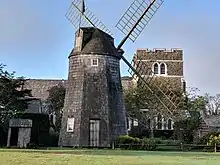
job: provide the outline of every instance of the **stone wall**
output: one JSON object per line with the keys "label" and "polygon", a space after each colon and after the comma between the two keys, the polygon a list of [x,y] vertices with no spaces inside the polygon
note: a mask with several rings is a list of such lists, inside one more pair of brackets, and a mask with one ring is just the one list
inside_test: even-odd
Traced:
{"label": "stone wall", "polygon": [[151,50],[145,49],[138,49],[135,54],[133,58],[134,62],[134,66],[137,68],[140,67],[139,69],[142,73],[141,75],[146,77],[151,77],[153,76],[154,64],[158,64],[160,71],[160,68],[161,64],[165,64],[165,74],[160,74],[156,75],[157,79],[162,79],[159,81],[168,83],[168,85],[174,88],[182,88],[183,84],[182,83],[182,79],[184,78],[183,73],[183,50],[179,49],[155,49]]}
{"label": "stone wall", "polygon": [[[138,49],[136,53],[133,58],[134,58],[135,61],[140,61],[144,63],[144,65],[146,65],[148,69],[152,69],[153,64],[156,63],[160,64],[163,63],[167,66],[167,75],[182,76],[183,76],[183,51],[179,49],[169,49],[171,50],[165,49],[156,49],[152,50],[144,49]],[[144,68],[142,69],[147,69],[145,68]]]}
{"label": "stone wall", "polygon": [[184,50],[175,48],[169,49],[156,49],[156,48],[152,50],[146,49],[137,49],[136,54],[136,55],[141,57],[144,60],[154,60],[152,61],[159,60],[182,60],[183,58],[183,51]]}
{"label": "stone wall", "polygon": [[[148,68],[143,68],[144,70],[148,69],[152,70],[153,68],[153,64],[157,63],[158,65],[162,64],[162,63],[166,65],[167,72],[167,76],[171,75],[172,76],[183,76],[183,61],[173,61],[157,60],[152,60],[146,61],[142,60],[141,62],[140,60],[139,66],[143,65]],[[149,71],[145,73],[147,73],[147,75],[151,75],[151,72]]]}
{"label": "stone wall", "polygon": [[130,89],[128,88],[132,87],[133,83],[132,82],[132,78],[128,76],[124,77],[121,77],[122,88],[123,87],[125,89]]}

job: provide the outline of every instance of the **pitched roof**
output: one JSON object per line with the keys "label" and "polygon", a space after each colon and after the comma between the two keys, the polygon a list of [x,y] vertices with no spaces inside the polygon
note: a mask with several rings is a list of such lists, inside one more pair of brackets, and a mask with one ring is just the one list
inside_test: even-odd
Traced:
{"label": "pitched roof", "polygon": [[203,119],[206,124],[211,127],[220,127],[220,115],[215,115],[217,116],[213,116],[207,117]]}
{"label": "pitched roof", "polygon": [[93,53],[102,54],[108,54],[117,55],[117,51],[112,41],[110,40],[109,35],[100,30],[96,28],[95,28],[93,32],[91,37],[87,43],[86,43],[81,52],[83,54],[89,54]]}

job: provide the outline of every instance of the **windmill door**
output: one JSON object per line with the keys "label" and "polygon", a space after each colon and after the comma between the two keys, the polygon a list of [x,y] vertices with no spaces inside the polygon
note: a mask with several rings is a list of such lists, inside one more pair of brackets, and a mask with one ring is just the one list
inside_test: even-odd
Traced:
{"label": "windmill door", "polygon": [[100,120],[90,120],[90,136],[89,143],[90,141],[90,146],[97,147],[99,146],[100,128]]}

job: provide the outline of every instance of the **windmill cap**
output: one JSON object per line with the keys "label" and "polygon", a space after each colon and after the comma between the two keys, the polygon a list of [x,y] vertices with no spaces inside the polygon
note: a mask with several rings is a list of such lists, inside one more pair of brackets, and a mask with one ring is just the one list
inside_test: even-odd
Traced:
{"label": "windmill cap", "polygon": [[84,41],[83,46],[84,44],[83,50],[82,48],[81,54],[104,54],[117,55],[117,51],[115,47],[113,42],[113,38],[111,36],[97,28],[93,28],[91,35],[87,41]]}

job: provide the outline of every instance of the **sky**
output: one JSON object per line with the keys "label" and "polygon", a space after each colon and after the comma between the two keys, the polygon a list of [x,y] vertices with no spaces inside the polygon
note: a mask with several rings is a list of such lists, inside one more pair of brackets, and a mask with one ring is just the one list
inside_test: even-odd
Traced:
{"label": "sky", "polygon": [[[7,65],[6,69],[9,71],[16,71],[16,76],[23,76],[27,78],[44,79],[67,79],[68,71],[68,56],[73,46],[75,29],[66,18],[65,14],[72,0],[0,0],[0,62]],[[220,93],[220,71],[218,65],[220,65],[220,0],[164,0],[164,3],[138,38],[135,43],[128,41],[123,47],[127,59],[131,61],[133,55],[137,48],[147,48],[151,49],[156,48],[181,48],[184,52],[184,76],[188,87],[195,87],[199,89],[201,94],[206,93],[215,94]],[[116,45],[124,36],[114,27],[122,15],[134,0],[85,0],[86,6],[111,30],[114,35]],[[121,73],[123,77],[129,75],[125,64],[121,61]]]}

